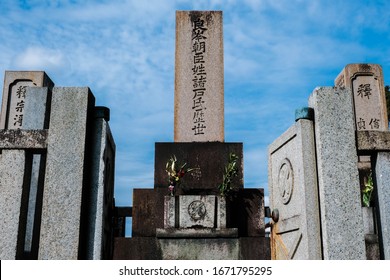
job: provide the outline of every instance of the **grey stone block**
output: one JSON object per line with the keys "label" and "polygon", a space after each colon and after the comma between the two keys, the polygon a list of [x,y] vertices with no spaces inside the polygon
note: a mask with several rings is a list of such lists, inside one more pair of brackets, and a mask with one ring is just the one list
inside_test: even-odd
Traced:
{"label": "grey stone block", "polygon": [[268,159],[268,169],[270,197],[270,204],[271,210],[277,209],[279,213],[279,220],[272,226],[272,231],[274,250],[273,259],[322,259],[319,207],[318,200],[317,175],[315,152],[313,121],[300,119],[269,146]]}
{"label": "grey stone block", "polygon": [[24,227],[26,218],[28,193],[26,193],[26,188],[24,180],[25,170],[25,151],[21,150],[3,150],[0,159],[0,219],[1,223],[0,230],[0,260],[11,260],[19,258],[22,256],[24,244]]}
{"label": "grey stone block", "polygon": [[47,160],[45,184],[43,196],[42,217],[40,239],[39,259],[79,259],[80,243],[83,223],[82,206],[87,184],[87,169],[86,162],[91,152],[88,147],[94,104],[94,98],[88,88],[61,88],[55,87],[53,91],[50,121],[50,132],[48,137]]}
{"label": "grey stone block", "polygon": [[92,156],[92,170],[90,194],[88,230],[88,239],[87,258],[98,260],[111,258],[109,232],[110,234],[112,224],[110,214],[112,212],[114,191],[115,152],[116,148],[108,122],[105,120],[104,115],[99,114],[94,121],[94,138]]}
{"label": "grey stone block", "polygon": [[324,259],[350,259],[357,260],[366,258],[360,189],[357,164],[358,160],[357,154],[352,95],[349,89],[327,87],[315,88],[309,99],[309,106],[315,110],[315,133],[317,157],[317,164],[321,213],[323,248]]}
{"label": "grey stone block", "polygon": [[383,258],[389,260],[390,258],[390,191],[389,187],[390,183],[390,153],[386,152],[379,152],[377,156],[375,167],[375,174],[377,186],[378,205],[376,206],[379,208],[380,224],[381,235],[383,250]]}
{"label": "grey stone block", "polygon": [[26,102],[26,92],[28,87],[48,87],[50,90],[54,85],[50,78],[42,71],[6,71],[4,81],[2,103],[0,118],[0,129],[11,129],[22,128],[25,115],[24,110]]}
{"label": "grey stone block", "polygon": [[191,142],[224,141],[224,85],[223,38],[223,34],[222,11],[176,11],[176,44],[175,67],[175,107],[174,130],[174,142]]}
{"label": "grey stone block", "polygon": [[161,249],[163,260],[235,260],[239,259],[240,252],[239,245],[239,238],[204,239],[198,238],[200,239],[158,239],[159,246]]}

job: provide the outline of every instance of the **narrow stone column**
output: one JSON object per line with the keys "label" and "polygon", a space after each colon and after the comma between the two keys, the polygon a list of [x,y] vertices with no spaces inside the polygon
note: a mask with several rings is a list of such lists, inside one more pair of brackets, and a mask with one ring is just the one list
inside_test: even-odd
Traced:
{"label": "narrow stone column", "polygon": [[88,160],[90,145],[88,137],[90,133],[94,104],[94,97],[88,88],[60,88],[53,88],[49,135],[48,140],[46,172],[43,198],[42,217],[40,237],[39,259],[63,259],[70,260],[78,259],[80,246],[87,246],[81,243],[82,237],[82,224],[86,217],[82,217],[82,206],[85,193],[84,189],[88,184]]}
{"label": "narrow stone column", "polygon": [[319,196],[321,215],[323,250],[324,259],[330,260],[341,259],[350,259],[355,260],[366,259],[366,255],[360,189],[357,165],[358,161],[356,145],[355,126],[352,97],[349,89],[345,89],[329,87],[320,87],[315,89],[309,99],[309,106],[314,109],[315,140],[316,144]]}
{"label": "narrow stone column", "polygon": [[25,192],[24,180],[25,164],[25,152],[22,150],[3,150],[0,159],[0,219],[1,223],[0,230],[0,260],[10,260],[17,259],[23,250],[26,210],[28,196]]}

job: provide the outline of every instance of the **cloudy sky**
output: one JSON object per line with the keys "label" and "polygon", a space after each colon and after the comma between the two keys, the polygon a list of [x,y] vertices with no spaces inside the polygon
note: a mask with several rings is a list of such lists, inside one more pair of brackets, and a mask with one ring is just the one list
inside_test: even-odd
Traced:
{"label": "cloudy sky", "polygon": [[263,187],[267,190],[267,146],[294,123],[295,109],[306,106],[308,97],[316,86],[332,86],[335,77],[348,63],[375,63],[382,64],[385,84],[390,84],[390,1],[350,0],[337,1],[323,0],[232,0],[196,1],[178,0],[174,1],[162,0],[66,0],[62,1],[44,0],[0,0],[0,72],[2,76],[5,70],[44,70],[58,86],[89,86],[96,97],[96,104],[111,108],[111,127],[117,147],[116,168],[116,201],[118,205],[131,205],[132,188],[153,187],[154,160],[154,142],[173,142],[175,19],[175,10],[222,10],[224,19],[225,107],[225,142],[244,142],[245,188]]}

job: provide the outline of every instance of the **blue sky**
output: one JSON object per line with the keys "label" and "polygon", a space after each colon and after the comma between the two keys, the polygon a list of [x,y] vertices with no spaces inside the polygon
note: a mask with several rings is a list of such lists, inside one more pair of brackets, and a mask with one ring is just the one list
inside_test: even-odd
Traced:
{"label": "blue sky", "polygon": [[385,84],[390,84],[390,1],[345,0],[341,1],[254,0],[174,1],[150,0],[146,1],[124,0],[70,0],[66,1],[40,0],[1,0],[0,5],[0,74],[7,70],[44,70],[58,86],[89,86],[96,97],[96,105],[109,107],[112,111],[110,124],[117,147],[115,187],[117,205],[132,205],[132,188],[152,188],[154,169],[154,142],[173,142],[175,19],[175,10],[222,10],[224,19],[225,107],[225,142],[244,142],[245,188],[265,187],[267,193],[267,146],[293,124],[295,109],[307,106],[307,99],[316,86],[332,86],[335,78],[345,65],[352,63],[375,63],[382,64]]}

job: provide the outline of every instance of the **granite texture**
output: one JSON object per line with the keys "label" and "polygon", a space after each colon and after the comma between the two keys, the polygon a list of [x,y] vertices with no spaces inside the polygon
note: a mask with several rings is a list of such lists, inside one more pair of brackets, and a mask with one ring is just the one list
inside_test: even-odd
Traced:
{"label": "granite texture", "polygon": [[235,260],[239,259],[240,248],[239,246],[239,238],[233,238],[205,239],[200,238],[196,239],[158,239],[159,245],[161,249],[163,260]]}
{"label": "granite texture", "polygon": [[22,257],[24,245],[24,226],[26,222],[28,193],[26,193],[26,188],[24,180],[25,170],[25,151],[21,150],[3,150],[0,156],[0,207],[1,205],[0,218],[1,223],[0,230],[0,260],[12,260],[20,258]]}
{"label": "granite texture", "polygon": [[85,226],[86,215],[82,213],[86,210],[84,203],[86,192],[85,188],[88,184],[88,166],[87,161],[90,157],[91,152],[88,138],[91,133],[94,102],[94,97],[88,88],[63,88],[55,87],[53,91],[50,121],[50,132],[48,137],[47,160],[45,183],[43,198],[42,217],[40,239],[39,259],[61,259],[72,260],[85,257],[85,248],[79,248],[87,243],[83,241],[85,231],[80,230]]}
{"label": "granite texture", "polygon": [[47,148],[47,144],[48,130],[32,130],[10,129],[6,129],[4,130],[0,130],[0,148],[3,149],[43,149]]}
{"label": "granite texture", "polygon": [[268,151],[268,169],[270,197],[270,204],[271,210],[278,209],[279,213],[279,221],[274,224],[272,230],[273,241],[272,246],[273,253],[272,259],[322,259],[321,243],[320,220],[318,198],[317,175],[316,165],[313,122],[305,119],[300,119],[291,127],[270,145]]}
{"label": "granite texture", "polygon": [[375,168],[376,185],[377,187],[378,204],[377,206],[379,210],[380,228],[381,233],[380,238],[382,239],[383,253],[383,258],[389,261],[390,257],[390,191],[389,187],[390,183],[390,153],[386,152],[379,152],[376,159]]}
{"label": "granite texture", "polygon": [[103,259],[107,259],[111,258],[111,241],[108,235],[111,231],[112,224],[111,219],[113,205],[114,193],[115,154],[116,147],[111,132],[108,122],[104,119],[104,115],[95,113],[94,128],[94,139],[92,155],[93,156],[90,194],[88,230],[88,239],[87,258],[96,260]]}
{"label": "granite texture", "polygon": [[357,260],[366,258],[360,189],[357,162],[358,162],[356,144],[352,94],[348,88],[319,87],[315,89],[309,99],[309,106],[315,110],[315,131],[317,162],[319,195],[321,214],[323,249],[324,259],[348,259]]}
{"label": "granite texture", "polygon": [[189,142],[224,141],[224,74],[223,45],[223,32],[222,11],[176,11],[176,42],[175,65],[175,98],[174,121],[174,142]]}

